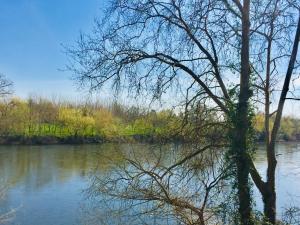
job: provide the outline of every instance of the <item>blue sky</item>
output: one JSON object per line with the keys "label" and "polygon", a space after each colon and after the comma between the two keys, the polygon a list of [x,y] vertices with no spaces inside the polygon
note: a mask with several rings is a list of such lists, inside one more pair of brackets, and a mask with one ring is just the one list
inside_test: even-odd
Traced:
{"label": "blue sky", "polygon": [[[75,83],[71,80],[72,74],[69,72],[61,72],[67,63],[67,58],[63,50],[62,45],[70,45],[74,44],[80,32],[89,33],[93,26],[94,18],[102,16],[105,5],[108,0],[0,0],[0,73],[4,74],[14,82],[14,87],[15,95],[25,98],[31,95],[39,95],[45,97],[52,97],[66,99],[71,99],[77,101],[84,99],[82,93],[78,92]],[[299,108],[299,104],[292,102],[288,102],[285,110],[289,114],[298,114]],[[97,98],[106,99],[113,94],[107,91],[97,95]]]}
{"label": "blue sky", "polygon": [[15,94],[25,98],[32,94],[47,96],[64,96],[67,98],[75,98],[79,95],[73,82],[70,78],[72,73],[59,71],[67,64],[67,58],[63,51],[62,44],[67,45],[72,45],[78,37],[80,32],[89,32],[92,28],[94,18],[101,16],[106,0],[0,0],[0,25],[1,29],[0,40],[0,73],[4,74],[14,82],[14,86]]}

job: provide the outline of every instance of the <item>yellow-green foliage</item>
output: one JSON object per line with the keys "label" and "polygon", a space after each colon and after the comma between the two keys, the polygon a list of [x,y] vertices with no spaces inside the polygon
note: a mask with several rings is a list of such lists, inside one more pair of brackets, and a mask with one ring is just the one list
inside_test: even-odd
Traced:
{"label": "yellow-green foliage", "polygon": [[300,120],[290,117],[285,117],[282,119],[280,131],[282,138],[288,140],[293,139],[293,140],[297,139],[297,135],[299,135],[300,133],[300,129],[299,131],[300,125]]}
{"label": "yellow-green foliage", "polygon": [[83,105],[75,105],[68,103],[55,103],[41,98],[25,100],[24,101],[16,98],[0,102],[0,134],[3,136],[9,136],[13,135],[22,136],[55,136],[59,137],[76,136],[100,136],[109,139],[120,138],[134,136],[148,136],[168,138],[172,136],[179,123],[179,119],[171,110],[145,112],[136,107],[127,108],[119,104],[114,103],[112,106],[105,107],[91,104]]}
{"label": "yellow-green foliage", "polygon": [[84,115],[81,109],[79,108],[71,108],[63,107],[59,109],[59,111],[58,122],[63,126],[67,128],[69,134],[77,136],[84,136],[92,134],[95,126],[95,120],[92,116]]}
{"label": "yellow-green foliage", "polygon": [[[295,140],[299,137],[297,137],[300,133],[300,120],[298,119],[287,116],[282,118],[281,123],[279,135],[278,139],[289,140]],[[258,134],[263,134],[263,138],[264,137],[265,129],[264,125],[265,127],[264,120],[265,122],[264,113],[260,113],[255,116],[254,125],[255,123],[255,128]],[[274,123],[274,115],[270,120],[270,132],[272,128]]]}
{"label": "yellow-green foliage", "polygon": [[104,108],[99,108],[101,109],[96,110],[94,115],[95,121],[95,128],[97,133],[107,138],[112,138],[120,135],[118,128],[119,123],[119,119],[113,116],[112,114],[113,113],[108,110]]}
{"label": "yellow-green foliage", "polygon": [[9,102],[2,102],[0,107],[1,113],[0,122],[1,126],[0,130],[2,134],[20,134],[25,135],[26,133],[26,129],[29,125],[29,109],[26,102],[16,98],[12,98]]}
{"label": "yellow-green foliage", "polygon": [[[200,137],[204,130],[199,131],[197,127],[201,127],[201,121],[205,120],[206,122],[215,120],[215,116],[201,113],[201,108],[192,110],[188,113],[189,122],[182,128],[183,115],[177,115],[171,110],[152,111],[148,112],[137,107],[132,107],[128,108],[116,103],[106,107],[98,104],[91,104],[77,105],[69,103],[56,103],[40,98],[26,100],[22,100],[17,98],[13,98],[8,100],[0,102],[0,136],[40,136],[69,137],[73,136],[80,137],[90,137],[97,136],[108,140],[121,138],[140,137],[147,137],[169,139],[179,138],[188,140],[194,137],[193,132]],[[280,139],[296,139],[299,133],[300,120],[289,117],[284,117],[281,124],[280,135]],[[256,130],[261,139],[264,135],[264,115],[260,113],[255,116],[254,122]],[[209,135],[214,136],[216,131],[213,130]],[[271,119],[270,126],[271,128],[273,123]]]}
{"label": "yellow-green foliage", "polygon": [[264,132],[265,129],[264,124],[264,114],[260,113],[256,115],[254,119],[254,125],[255,129],[259,132]]}

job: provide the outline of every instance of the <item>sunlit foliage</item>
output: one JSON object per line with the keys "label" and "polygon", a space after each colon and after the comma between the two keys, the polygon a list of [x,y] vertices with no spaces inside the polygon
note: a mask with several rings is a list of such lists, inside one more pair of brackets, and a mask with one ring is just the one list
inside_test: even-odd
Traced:
{"label": "sunlit foliage", "polygon": [[[172,140],[187,141],[196,139],[200,140],[202,136],[214,138],[218,135],[222,134],[221,128],[210,133],[204,135],[202,125],[197,122],[198,115],[202,108],[194,109],[184,113],[179,111],[175,112],[167,109],[159,111],[151,110],[149,111],[135,106],[127,107],[118,103],[114,103],[105,106],[97,103],[73,104],[69,102],[56,102],[37,97],[24,100],[18,98],[4,99],[0,102],[0,135],[3,137],[50,137],[65,138],[69,137],[80,138],[91,138],[96,137],[108,141],[126,141],[137,140],[141,141],[168,140]],[[285,117],[282,122],[280,133],[280,140],[297,140],[300,136],[300,119],[289,117]],[[258,140],[263,140],[264,134],[264,114],[258,113],[255,117],[255,126]],[[220,123],[219,115],[207,114],[205,120],[212,122],[208,124],[213,126],[214,122]]]}

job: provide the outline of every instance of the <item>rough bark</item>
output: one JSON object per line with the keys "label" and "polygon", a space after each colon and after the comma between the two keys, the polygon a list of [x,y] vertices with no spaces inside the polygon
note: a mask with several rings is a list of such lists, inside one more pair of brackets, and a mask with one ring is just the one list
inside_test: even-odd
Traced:
{"label": "rough bark", "polygon": [[241,224],[245,225],[249,225],[253,224],[251,217],[252,212],[251,201],[251,194],[250,192],[249,181],[250,163],[248,159],[248,147],[247,142],[248,134],[250,123],[248,115],[249,109],[249,99],[251,95],[250,88],[250,74],[249,51],[249,39],[250,23],[249,18],[250,0],[245,0],[243,5],[242,18],[242,38],[241,61],[241,66],[240,87],[239,100],[237,108],[237,121],[235,122],[236,136],[236,140],[234,146],[236,152],[237,174],[237,183],[239,203],[239,208],[240,220]]}

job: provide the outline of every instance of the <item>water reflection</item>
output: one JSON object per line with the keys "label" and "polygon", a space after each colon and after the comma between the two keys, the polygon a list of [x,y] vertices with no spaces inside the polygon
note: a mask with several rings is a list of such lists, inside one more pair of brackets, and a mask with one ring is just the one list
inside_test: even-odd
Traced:
{"label": "water reflection", "polygon": [[[8,211],[12,208],[17,208],[19,209],[13,224],[32,225],[39,224],[77,224],[80,217],[80,206],[84,199],[81,191],[87,187],[87,180],[89,172],[94,168],[104,171],[108,170],[110,165],[107,157],[116,162],[121,159],[122,153],[120,146],[112,145],[90,145],[88,146],[6,146],[0,147],[0,175],[2,184],[9,185],[9,190],[5,199],[0,206],[3,211]],[[127,149],[124,145],[123,149]]]}
{"label": "water reflection", "polygon": [[93,145],[89,146],[30,146],[0,147],[0,174],[3,181],[13,187],[22,184],[27,190],[35,191],[46,186],[50,183],[55,183],[62,184],[73,178],[73,177],[84,178],[92,168],[96,167],[102,170],[108,169],[109,163],[106,159],[106,156],[113,160],[116,161],[120,160],[122,152],[117,150],[119,150],[119,146],[109,145],[102,145],[100,146]]}
{"label": "water reflection", "polygon": [[[122,163],[123,157],[132,148],[138,149],[136,157],[147,159],[154,157],[153,149],[147,145],[121,145],[106,144],[102,145],[62,146],[0,146],[0,175],[2,184],[9,184],[9,190],[5,199],[0,204],[0,211],[8,211],[13,208],[18,208],[15,220],[10,224],[35,225],[54,225],[89,224],[86,219],[86,206],[93,203],[91,199],[87,199],[83,191],[89,184],[90,172],[96,168],[99,173],[109,173],[113,162],[115,164]],[[277,179],[278,205],[281,209],[292,204],[300,206],[300,145],[296,143],[294,144],[281,144],[277,149],[278,158]],[[255,163],[261,172],[265,174],[266,166],[266,161],[264,151],[258,151]],[[165,160],[176,155],[168,155]],[[258,200],[258,205],[262,204]],[[170,148],[170,145],[164,148]]]}

